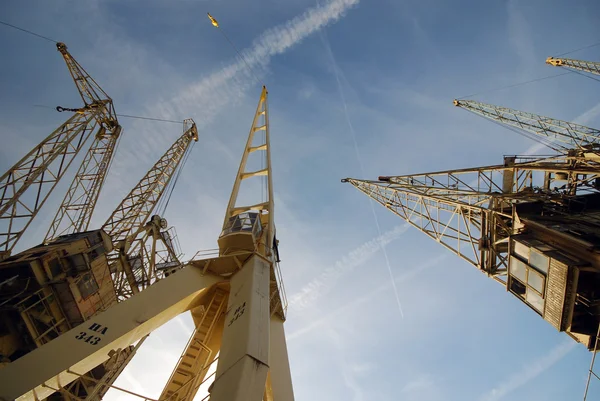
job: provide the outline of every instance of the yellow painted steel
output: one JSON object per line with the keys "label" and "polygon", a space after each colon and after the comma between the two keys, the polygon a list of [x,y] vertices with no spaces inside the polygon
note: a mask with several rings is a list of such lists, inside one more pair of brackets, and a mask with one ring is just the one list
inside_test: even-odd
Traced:
{"label": "yellow painted steel", "polygon": [[[264,396],[273,401],[293,401],[293,391],[283,328],[286,304],[281,276],[275,231],[267,100],[267,90],[263,87],[226,213],[222,232],[219,238],[219,257],[189,261],[187,265],[130,297],[91,317],[85,322],[11,363],[0,371],[0,399],[40,399],[65,388],[68,384],[108,359],[114,352],[128,347],[180,313],[191,311],[196,328],[161,396],[165,400],[192,400],[216,356],[219,352],[214,382],[209,390],[213,401],[262,401]],[[237,205],[237,197],[242,183],[265,179],[267,187],[264,197],[249,205]],[[254,172],[246,170],[249,153],[263,152],[263,169]],[[264,134],[255,138],[257,131]]]}
{"label": "yellow painted steel", "polygon": [[213,26],[218,27],[219,27],[219,25],[216,19],[209,14],[211,13],[207,13],[208,17],[210,20]]}
{"label": "yellow painted steel", "polygon": [[109,359],[111,350],[127,347],[181,313],[196,307],[204,291],[224,279],[211,274],[206,274],[191,265],[173,274],[127,300],[116,304],[62,335],[13,362],[0,370],[0,399],[11,400],[15,399],[24,400],[42,399],[68,384],[79,376]]}

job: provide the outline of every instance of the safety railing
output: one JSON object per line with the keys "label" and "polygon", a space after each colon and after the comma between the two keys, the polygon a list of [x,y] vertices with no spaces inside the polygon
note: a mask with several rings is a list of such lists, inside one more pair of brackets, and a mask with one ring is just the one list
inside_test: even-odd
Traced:
{"label": "safety railing", "polygon": [[222,232],[220,237],[237,232],[251,232],[255,238],[259,238],[262,231],[262,226],[260,222],[259,214],[255,212],[246,212],[233,216],[229,219]]}
{"label": "safety railing", "polygon": [[279,262],[275,262],[273,265],[274,267],[274,271],[279,294],[281,302],[281,305],[284,317],[286,316],[287,309],[288,305],[287,295],[286,294]]}

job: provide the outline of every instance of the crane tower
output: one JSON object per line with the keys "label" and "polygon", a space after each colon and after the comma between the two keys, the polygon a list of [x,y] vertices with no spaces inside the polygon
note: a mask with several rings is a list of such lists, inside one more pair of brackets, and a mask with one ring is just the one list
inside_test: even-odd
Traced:
{"label": "crane tower", "polygon": [[[121,131],[111,99],[67,50],[63,43],[56,43],[85,105],[75,109],[56,107],[60,111],[74,112],[73,116],[7,172],[2,178],[1,235],[3,251],[0,260],[0,367],[7,366],[32,351],[46,344],[124,298],[122,277],[129,272],[142,276],[146,286],[181,267],[178,257],[174,228],[166,229],[166,220],[153,213],[166,190],[173,188],[172,178],[180,167],[193,142],[199,140],[194,120],[184,120],[184,132],[124,199],[100,230],[88,231],[89,223],[113,157]],[[76,380],[54,389],[51,400],[100,399],[127,364],[143,341],[110,351],[110,358],[84,372]],[[94,138],[42,244],[11,256],[11,252],[58,182],[90,136]]]}
{"label": "crane tower", "polygon": [[[210,399],[214,401],[294,401],[283,324],[285,320],[286,300],[280,273],[278,245],[275,228],[267,97],[267,89],[263,88],[227,208],[221,233],[218,239],[219,254],[206,258],[196,258],[140,286],[144,274],[124,275],[132,290],[119,302],[113,303],[77,325],[73,324],[52,339],[0,369],[0,399],[40,399],[64,388],[97,366],[107,363],[116,351],[129,347],[178,314],[190,311],[196,327],[160,398],[172,400],[192,400],[212,363],[217,361],[215,377],[210,389]],[[110,261],[106,256],[113,248],[113,242],[103,229],[88,233],[74,234],[81,236],[96,236],[96,245],[100,241],[105,251],[97,266],[105,272],[104,277],[111,278]],[[264,180],[264,191],[248,191],[249,197],[240,197],[241,188],[258,178]],[[116,248],[127,250],[127,239]],[[148,277],[158,269],[147,269]]]}
{"label": "crane tower", "polygon": [[69,53],[65,44],[57,42],[57,48],[63,57],[84,103],[83,107],[72,109],[57,107],[58,111],[67,110],[76,112],[72,116],[0,177],[0,260],[9,257],[16,244],[44,204],[76,156],[86,143],[90,136],[94,135],[94,141],[73,181],[51,226],[46,239],[52,239],[58,235],[86,230],[109,167],[121,131],[111,99]]}
{"label": "crane tower", "polygon": [[574,59],[549,57],[545,60],[547,64],[558,67],[562,67],[585,72],[590,73],[596,75],[600,75],[600,62],[587,61]]}
{"label": "crane tower", "polygon": [[515,127],[555,149],[559,154],[550,157],[506,156],[502,164],[488,166],[397,176],[382,176],[373,181],[348,178],[344,180],[475,267],[504,286],[510,292],[559,331],[563,331],[591,350],[595,350],[600,318],[600,227],[600,156],[599,152],[600,131],[580,125],[510,109],[472,101],[455,100],[455,105],[496,121]]}
{"label": "crane tower", "polygon": [[[0,263],[0,302],[3,307],[0,313],[0,321],[6,329],[1,336],[2,365],[8,366],[27,354],[69,331],[73,327],[88,320],[98,313],[109,308],[125,297],[120,286],[127,272],[155,281],[179,268],[180,264],[173,248],[174,238],[165,230],[164,219],[152,213],[193,141],[198,139],[195,123],[191,120],[186,120],[184,132],[122,201],[100,230],[85,231],[61,236],[7,258]],[[100,399],[133,356],[139,344],[112,350],[110,358],[86,372],[72,382],[56,389],[55,399],[59,396],[65,399]],[[160,252],[157,242],[162,242],[169,263],[157,264],[156,259]],[[149,247],[148,258],[141,253]]]}

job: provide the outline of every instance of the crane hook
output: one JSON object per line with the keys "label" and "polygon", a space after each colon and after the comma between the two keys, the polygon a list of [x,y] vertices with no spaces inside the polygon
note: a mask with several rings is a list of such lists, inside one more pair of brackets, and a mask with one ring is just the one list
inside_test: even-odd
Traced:
{"label": "crane hook", "polygon": [[79,108],[69,108],[58,106],[57,105],[56,109],[58,112],[69,111],[79,113],[83,113],[83,109]]}

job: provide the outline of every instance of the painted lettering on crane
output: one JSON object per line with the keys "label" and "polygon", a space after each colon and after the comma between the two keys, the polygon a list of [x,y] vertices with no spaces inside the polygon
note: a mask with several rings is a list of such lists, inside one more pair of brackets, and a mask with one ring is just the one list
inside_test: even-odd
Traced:
{"label": "painted lettering on crane", "polygon": [[83,341],[92,345],[97,345],[103,338],[93,334],[104,335],[108,332],[108,327],[96,323],[92,323],[87,332],[81,332],[75,336],[76,339]]}
{"label": "painted lettering on crane", "polygon": [[228,328],[232,324],[240,317],[244,314],[245,310],[246,302],[243,302],[243,304],[237,307],[237,308],[233,314],[233,316],[230,320],[228,324]]}

